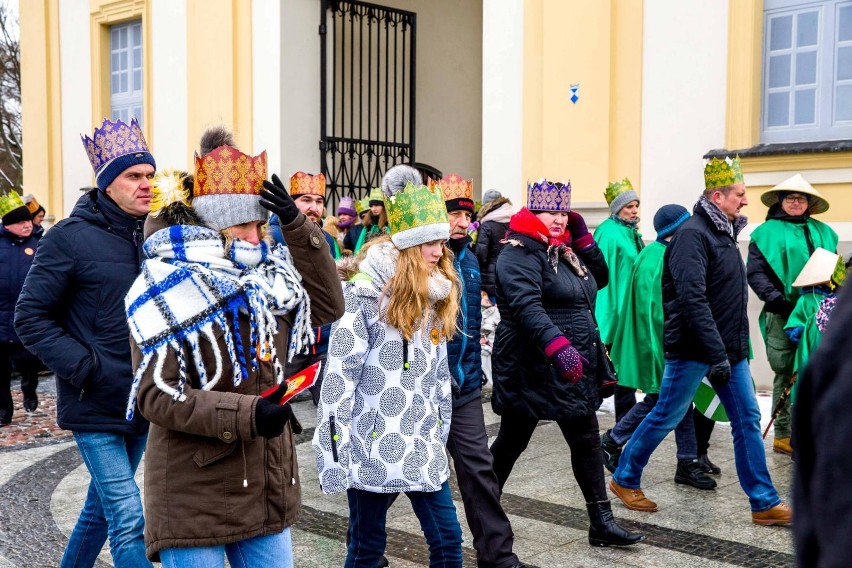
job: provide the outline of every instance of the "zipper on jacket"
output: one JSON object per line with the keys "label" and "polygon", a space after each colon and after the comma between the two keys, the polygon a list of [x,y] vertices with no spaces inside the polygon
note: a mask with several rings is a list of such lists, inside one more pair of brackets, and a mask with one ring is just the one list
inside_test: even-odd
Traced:
{"label": "zipper on jacket", "polygon": [[337,445],[338,437],[336,429],[335,420],[335,416],[329,416],[329,427],[331,447],[333,461],[337,463],[339,461],[338,456],[338,452]]}
{"label": "zipper on jacket", "polygon": [[456,270],[460,275],[459,279],[461,288],[460,290],[461,304],[460,310],[462,317],[462,325],[460,330],[461,342],[457,367],[457,379],[459,392],[456,398],[460,396],[461,390],[464,384],[465,380],[463,369],[463,355],[466,351],[467,337],[467,307],[466,288],[464,275],[461,269],[461,259],[467,252],[465,247],[455,259]]}

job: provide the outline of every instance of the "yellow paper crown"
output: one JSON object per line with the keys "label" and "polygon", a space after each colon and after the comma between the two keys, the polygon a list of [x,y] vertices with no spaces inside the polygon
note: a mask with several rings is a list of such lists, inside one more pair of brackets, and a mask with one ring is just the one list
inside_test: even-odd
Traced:
{"label": "yellow paper crown", "polygon": [[380,187],[376,187],[371,189],[366,200],[367,204],[367,208],[369,208],[369,201],[378,201],[384,203],[385,197]]}
{"label": "yellow paper crown", "polygon": [[324,198],[326,190],[326,181],[325,176],[321,173],[314,175],[299,171],[291,176],[290,181],[290,195],[295,197],[301,195],[317,195]]}
{"label": "yellow paper crown", "polygon": [[385,205],[387,212],[389,230],[394,244],[401,249],[437,240],[449,239],[449,222],[442,192],[434,191],[423,185],[418,186],[408,183],[403,190],[385,199]]}
{"label": "yellow paper crown", "polygon": [[706,164],[704,169],[705,187],[708,190],[723,187],[740,183],[744,183],[744,179],[739,156],[733,158],[727,157],[723,159],[713,158]]}
{"label": "yellow paper crown", "polygon": [[26,207],[26,206],[20,195],[14,190],[10,190],[7,194],[0,196],[0,218],[10,212],[21,207]]}
{"label": "yellow paper crown", "polygon": [[607,204],[611,205],[614,199],[619,195],[627,191],[635,191],[628,177],[623,179],[623,180],[610,183],[607,187],[604,194]]}
{"label": "yellow paper crown", "polygon": [[259,195],[263,182],[267,176],[267,156],[265,151],[256,157],[252,157],[231,146],[221,146],[203,157],[195,156],[195,169],[193,193],[194,198],[207,195],[230,194]]}

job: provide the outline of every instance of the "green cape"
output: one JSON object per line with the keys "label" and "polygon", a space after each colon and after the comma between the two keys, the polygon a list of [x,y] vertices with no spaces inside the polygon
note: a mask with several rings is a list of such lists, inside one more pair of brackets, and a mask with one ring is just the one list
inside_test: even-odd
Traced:
{"label": "green cape", "polygon": [[646,393],[655,393],[659,391],[664,366],[663,339],[662,275],[664,254],[667,246],[658,242],[652,242],[638,254],[632,270],[632,277],[624,287],[626,291],[624,302],[620,311],[612,348],[611,355],[618,377],[619,385],[631,388],[637,388]]}
{"label": "green cape", "polygon": [[598,291],[595,313],[602,340],[606,346],[612,345],[618,322],[617,317],[620,312],[630,284],[634,264],[643,245],[640,234],[633,228],[608,218],[594,231],[594,237],[607,263],[609,272],[609,285]]}
{"label": "green cape", "polygon": [[[817,292],[812,292],[800,296],[792,313],[785,326],[785,330],[799,327],[803,328],[800,340],[796,350],[794,368],[798,372],[802,371],[808,360],[811,353],[816,350],[822,335],[816,324],[816,314],[821,303],[827,295]],[[791,404],[795,403],[799,381],[797,380],[791,392]]]}
{"label": "green cape", "polygon": [[[751,235],[751,242],[755,244],[766,259],[769,265],[782,284],[786,298],[795,304],[799,292],[791,286],[810,257],[804,230],[807,225],[814,247],[824,248],[832,252],[836,251],[839,236],[826,224],[810,217],[804,224],[772,219],[766,221],[755,229]],[[765,311],[762,309],[759,320],[760,330],[766,341],[765,322]]]}

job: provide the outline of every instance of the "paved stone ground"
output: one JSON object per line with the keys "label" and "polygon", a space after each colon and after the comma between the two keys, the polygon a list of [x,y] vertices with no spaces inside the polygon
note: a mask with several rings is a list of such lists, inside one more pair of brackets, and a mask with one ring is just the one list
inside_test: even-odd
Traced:
{"label": "paved stone ground", "polygon": [[[541,423],[526,453],[520,459],[504,490],[503,503],[512,521],[516,537],[516,551],[526,563],[543,568],[615,566],[667,567],[794,566],[790,528],[756,526],[751,523],[747,499],[739,486],[734,469],[730,431],[725,424],[715,430],[709,455],[723,470],[716,491],[700,491],[673,483],[675,456],[673,439],[667,439],[651,459],[642,483],[648,495],[659,503],[661,511],[651,514],[628,511],[617,501],[613,506],[617,518],[629,528],[646,532],[647,542],[623,549],[589,547],[587,540],[588,521],[582,497],[571,472],[568,448],[555,424]],[[43,416],[18,417],[15,434],[0,428],[0,568],[56,566],[82,503],[89,477],[74,444],[49,425],[53,408],[48,401]],[[310,568],[342,566],[347,512],[345,496],[323,497],[317,485],[310,439],[315,421],[313,404],[300,401],[294,410],[307,429],[299,438],[298,452],[303,489],[303,517],[293,530],[296,566]],[[400,498],[389,513],[388,553],[392,568],[410,568],[428,565],[428,552],[408,501]],[[790,459],[771,452],[771,437],[765,448],[773,479],[785,499],[789,496],[792,468]],[[465,566],[475,567],[475,557],[457,493],[456,504],[465,534]],[[495,436],[499,421],[484,402],[489,433]],[[602,428],[611,427],[614,418],[606,405],[599,414]],[[49,379],[42,386],[45,401],[51,400]],[[106,548],[98,566],[112,565]],[[11,442],[23,430],[30,435]]]}

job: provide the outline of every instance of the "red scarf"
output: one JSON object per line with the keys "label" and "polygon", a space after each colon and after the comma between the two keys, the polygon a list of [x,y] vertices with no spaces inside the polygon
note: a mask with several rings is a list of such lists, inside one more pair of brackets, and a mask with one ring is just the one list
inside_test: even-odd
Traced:
{"label": "red scarf", "polygon": [[549,246],[571,245],[571,235],[566,229],[560,237],[555,237],[550,234],[549,230],[540,219],[527,208],[525,207],[510,218],[509,229],[513,231],[527,236]]}

